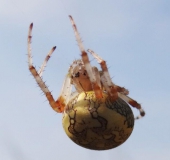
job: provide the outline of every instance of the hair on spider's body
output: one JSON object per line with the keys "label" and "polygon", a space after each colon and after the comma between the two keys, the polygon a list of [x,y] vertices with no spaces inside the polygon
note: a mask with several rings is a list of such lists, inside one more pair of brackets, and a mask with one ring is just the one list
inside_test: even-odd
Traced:
{"label": "hair on spider's body", "polygon": [[[81,54],[81,59],[75,60],[73,61],[68,70],[58,99],[55,101],[50,90],[49,92],[48,86],[43,82],[42,75],[45,67],[52,54],[56,48],[55,46],[50,50],[45,59],[38,72],[33,65],[32,61],[31,50],[31,43],[32,35],[33,23],[30,24],[28,35],[28,63],[29,69],[36,81],[38,85],[41,89],[47,98],[51,107],[58,113],[63,113],[63,127],[67,135],[77,144],[81,146],[89,149],[98,150],[105,150],[114,148],[120,145],[126,141],[131,134],[133,130],[134,124],[134,120],[143,117],[145,113],[140,104],[131,98],[127,96],[130,92],[128,90],[113,83],[112,79],[110,76],[106,62],[97,54],[93,51],[89,49],[87,50],[97,61],[100,64],[101,70],[96,67],[91,66],[89,58],[87,53],[84,48],[82,41],[79,34],[77,30],[76,24],[71,16],[69,16]],[[131,109],[129,106],[129,104],[133,107],[139,110],[140,115],[135,118]],[[73,85],[75,88],[74,92],[72,89]]]}

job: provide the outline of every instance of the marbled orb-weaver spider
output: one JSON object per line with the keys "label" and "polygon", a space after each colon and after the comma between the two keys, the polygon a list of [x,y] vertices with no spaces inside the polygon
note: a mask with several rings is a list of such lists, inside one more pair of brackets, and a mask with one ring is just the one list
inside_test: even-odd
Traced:
{"label": "marbled orb-weaver spider", "polygon": [[[134,100],[127,96],[129,92],[125,88],[115,85],[111,80],[106,63],[106,62],[95,53],[91,50],[88,50],[92,55],[97,60],[101,67],[101,71],[98,71],[97,67],[92,67],[89,61],[89,57],[84,48],[76,26],[73,18],[69,16],[72,24],[77,42],[81,52],[81,59],[73,61],[73,62],[69,69],[64,82],[59,98],[55,101],[51,93],[46,85],[43,81],[41,77],[47,62],[52,54],[56,47],[53,47],[47,56],[38,73],[32,63],[31,49],[31,45],[32,33],[33,24],[30,25],[28,35],[28,59],[29,69],[39,86],[46,96],[51,106],[56,112],[63,113],[63,119],[62,121],[64,129],[69,138],[73,140],[77,144],[81,146],[89,149],[98,150],[105,150],[109,149],[114,148],[125,142],[130,135],[133,129],[134,125],[134,119],[139,119],[145,115],[145,113],[140,104],[139,104]],[[131,109],[128,104],[138,109],[141,114],[135,118],[133,114]],[[72,92],[72,86],[74,86],[76,90],[75,92]]]}

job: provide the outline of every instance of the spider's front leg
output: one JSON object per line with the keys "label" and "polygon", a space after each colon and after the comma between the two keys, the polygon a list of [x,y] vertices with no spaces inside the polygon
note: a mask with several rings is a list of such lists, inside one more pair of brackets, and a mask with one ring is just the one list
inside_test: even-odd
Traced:
{"label": "spider's front leg", "polygon": [[[117,100],[118,96],[117,91],[115,86],[111,80],[110,75],[108,71],[108,69],[105,61],[101,58],[95,53],[91,50],[89,49],[88,48],[88,52],[90,52],[98,62],[100,65],[102,69],[101,81],[102,81],[104,87],[109,95],[113,101],[116,100]],[[117,86],[117,88],[121,89],[122,88]]]}
{"label": "spider's front leg", "polygon": [[99,83],[98,84],[97,78],[93,70],[93,69],[90,64],[89,58],[84,48],[79,34],[75,23],[72,17],[73,16],[69,16],[70,19],[72,24],[76,39],[78,43],[79,48],[81,52],[82,62],[83,60],[84,65],[90,80],[93,90],[95,93],[96,98],[99,99],[103,97],[102,92],[102,90]]}
{"label": "spider's front leg", "polygon": [[[47,55],[38,73],[37,71],[33,65],[32,61],[31,48],[32,31],[33,27],[33,23],[31,23],[29,28],[28,37],[28,63],[29,69],[36,81],[39,86],[43,92],[46,96],[51,106],[55,111],[60,113],[63,112],[66,102],[65,93],[67,89],[65,88],[63,88],[62,92],[57,101],[55,101],[51,93],[45,83],[42,79],[41,76],[43,72],[47,62],[52,54],[56,48],[57,47],[53,47]],[[65,83],[68,87],[69,82],[68,78],[66,78]]]}

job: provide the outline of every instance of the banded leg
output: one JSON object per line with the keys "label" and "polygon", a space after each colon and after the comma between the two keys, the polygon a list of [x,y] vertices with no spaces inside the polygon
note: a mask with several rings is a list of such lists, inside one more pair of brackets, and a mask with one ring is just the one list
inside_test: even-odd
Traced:
{"label": "banded leg", "polygon": [[128,103],[133,107],[139,110],[140,114],[139,116],[135,117],[135,119],[139,119],[143,117],[144,115],[145,117],[145,112],[142,108],[141,105],[131,98],[123,94],[119,93],[118,92],[118,96],[126,102]]}
{"label": "banded leg", "polygon": [[56,48],[56,46],[54,46],[49,52],[46,57],[41,67],[40,66],[40,70],[38,72],[39,76],[41,77],[44,70],[48,61],[50,58],[52,54]]}
{"label": "banded leg", "polygon": [[[65,105],[64,101],[62,97],[60,98],[56,101],[54,99],[51,93],[46,85],[43,81],[42,79],[33,65],[32,61],[31,50],[31,45],[32,33],[33,23],[31,23],[29,28],[28,35],[28,65],[29,69],[36,81],[39,86],[43,92],[46,96],[49,102],[49,103],[53,109],[57,112],[63,112]],[[42,65],[41,70],[40,68],[41,74],[43,70],[45,66],[46,65]],[[48,61],[47,59],[46,62]],[[53,48],[55,48],[54,46]]]}
{"label": "banded leg", "polygon": [[92,85],[92,87],[95,93],[97,99],[98,97],[98,99],[102,98],[102,90],[98,84],[94,73],[93,72],[92,67],[91,67],[89,59],[87,54],[85,50],[84,49],[81,39],[79,34],[75,23],[72,17],[70,15],[69,17],[71,21],[71,25],[72,24],[76,39],[78,43],[79,48],[81,52],[82,61],[83,61],[85,68],[89,77],[90,81]]}
{"label": "banded leg", "polygon": [[118,97],[117,91],[112,81],[111,80],[108,70],[106,63],[104,60],[91,50],[89,49],[88,48],[88,53],[89,51],[96,60],[97,60],[101,67],[103,72],[101,76],[101,79],[104,86],[106,90],[109,94],[111,96],[112,100],[116,100]]}
{"label": "banded leg", "polygon": [[122,93],[120,94],[128,95],[129,93],[129,92],[126,88],[118,86],[118,85],[113,84],[115,88],[117,91],[118,92]]}

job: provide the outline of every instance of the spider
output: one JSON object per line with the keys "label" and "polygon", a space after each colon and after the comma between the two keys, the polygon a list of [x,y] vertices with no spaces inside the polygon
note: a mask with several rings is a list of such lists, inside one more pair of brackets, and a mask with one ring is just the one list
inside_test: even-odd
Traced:
{"label": "spider", "polygon": [[[29,69],[36,81],[48,100],[50,105],[52,109],[59,113],[63,113],[63,120],[62,118],[63,127],[66,133],[71,140],[77,144],[83,147],[94,150],[105,150],[114,148],[120,145],[126,141],[131,134],[133,130],[134,124],[134,120],[143,117],[145,113],[140,104],[131,98],[127,96],[130,92],[128,90],[113,83],[110,77],[108,69],[105,61],[97,54],[93,51],[89,49],[87,51],[97,60],[101,67],[100,72],[96,67],[92,67],[90,63],[88,55],[84,48],[75,23],[72,17],[73,16],[69,16],[81,54],[81,59],[73,61],[69,68],[62,87],[61,92],[58,99],[54,100],[53,96],[46,85],[42,79],[42,74],[49,58],[56,48],[57,47],[53,47],[47,55],[39,71],[37,71],[33,65],[32,61],[31,50],[31,43],[32,35],[33,23],[30,24],[28,35],[28,61]],[[129,104],[139,110],[140,115],[135,118]],[[72,86],[76,87],[75,88],[75,92],[72,91]]]}

